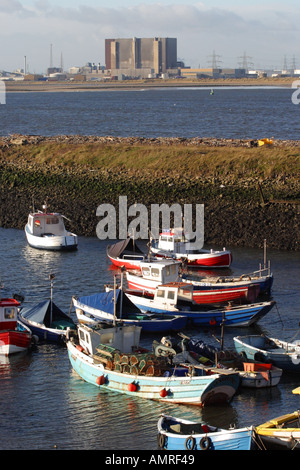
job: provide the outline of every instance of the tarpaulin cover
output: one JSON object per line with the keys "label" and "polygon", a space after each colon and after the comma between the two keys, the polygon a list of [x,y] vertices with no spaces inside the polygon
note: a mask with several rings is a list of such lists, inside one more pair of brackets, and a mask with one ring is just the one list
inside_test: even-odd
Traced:
{"label": "tarpaulin cover", "polygon": [[144,254],[138,246],[133,240],[132,238],[129,238],[125,240],[122,240],[113,245],[109,246],[107,249],[107,254],[113,258],[118,258],[125,254],[128,255],[140,254],[144,255]]}
{"label": "tarpaulin cover", "polygon": [[[20,316],[34,322],[45,325],[46,327],[50,327],[51,317],[51,300],[45,300],[36,305],[32,307],[28,307],[22,308],[20,312]],[[52,300],[52,322],[60,320],[65,320],[72,323],[72,319],[70,317],[60,310],[60,309]]]}
{"label": "tarpaulin cover", "polygon": [[[114,315],[114,292],[112,289],[111,291],[95,294],[88,296],[83,296],[76,299],[82,304],[105,312]],[[122,311],[129,313],[140,313],[140,311],[130,300],[123,292],[123,299],[121,303],[121,296],[122,292],[120,289],[116,289],[116,315],[120,314],[121,305],[122,303]]]}

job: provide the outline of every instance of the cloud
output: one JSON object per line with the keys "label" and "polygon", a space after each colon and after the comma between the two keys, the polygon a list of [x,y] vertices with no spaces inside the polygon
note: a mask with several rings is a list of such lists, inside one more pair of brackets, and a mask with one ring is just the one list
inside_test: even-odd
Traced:
{"label": "cloud", "polygon": [[178,56],[183,57],[188,65],[197,66],[207,66],[207,57],[215,49],[217,53],[223,55],[223,66],[237,66],[237,57],[242,55],[245,50],[253,57],[254,61],[278,61],[282,62],[284,54],[294,54],[298,51],[300,15],[298,11],[290,10],[284,5],[280,11],[279,6],[265,10],[263,6],[254,8],[247,4],[241,4],[233,10],[225,7],[219,8],[205,7],[202,3],[188,4],[172,4],[146,3],[142,3],[134,6],[110,7],[98,7],[83,5],[67,7],[44,0],[38,0],[25,8],[25,2],[14,0],[0,0],[1,41],[8,45],[2,56],[1,68],[21,67],[20,60],[25,54],[35,71],[45,71],[49,64],[49,44],[54,43],[54,52],[58,58],[63,51],[65,66],[80,65],[88,61],[104,63],[104,39],[115,37],[177,37]]}

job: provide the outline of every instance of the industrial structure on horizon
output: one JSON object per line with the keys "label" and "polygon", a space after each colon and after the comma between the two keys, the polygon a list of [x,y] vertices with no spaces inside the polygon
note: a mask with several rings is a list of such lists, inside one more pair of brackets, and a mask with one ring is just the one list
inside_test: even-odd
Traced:
{"label": "industrial structure on horizon", "polygon": [[47,70],[46,74],[30,74],[27,69],[26,56],[24,56],[24,69],[19,69],[15,72],[0,72],[1,80],[43,80],[52,81],[63,80],[88,81],[141,79],[170,78],[178,78],[201,79],[255,78],[263,76],[300,76],[300,70],[296,69],[295,57],[293,61],[293,67],[287,70],[286,59],[282,70],[276,71],[263,71],[251,70],[248,56],[244,53],[239,68],[220,68],[218,57],[213,50],[210,66],[203,68],[190,68],[177,58],[177,38],[160,37],[146,38],[121,38],[105,39],[105,66],[100,64],[88,63],[83,66],[73,66],[66,72],[63,67],[63,57],[61,52],[60,67],[53,67],[53,58],[52,43],[50,47],[50,65]]}

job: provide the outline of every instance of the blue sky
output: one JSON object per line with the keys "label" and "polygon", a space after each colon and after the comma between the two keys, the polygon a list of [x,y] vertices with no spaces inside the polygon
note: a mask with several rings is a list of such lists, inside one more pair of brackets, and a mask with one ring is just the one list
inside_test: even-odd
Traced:
{"label": "blue sky", "polygon": [[62,53],[65,69],[91,62],[104,64],[104,38],[131,37],[177,37],[178,58],[184,61],[186,65],[193,67],[207,67],[211,65],[211,60],[214,50],[220,67],[236,67],[241,64],[242,56],[246,55],[253,68],[283,68],[284,58],[289,66],[295,58],[297,67],[300,68],[300,12],[299,0],[288,0],[281,2],[274,0],[253,0],[249,2],[234,0],[225,1],[217,0],[208,1],[178,0],[163,0],[157,1],[142,0],[0,0],[0,37],[1,43],[0,70],[11,70],[23,67],[25,54],[29,71],[37,73],[45,72],[50,62],[50,44],[52,44],[53,64],[59,66]]}

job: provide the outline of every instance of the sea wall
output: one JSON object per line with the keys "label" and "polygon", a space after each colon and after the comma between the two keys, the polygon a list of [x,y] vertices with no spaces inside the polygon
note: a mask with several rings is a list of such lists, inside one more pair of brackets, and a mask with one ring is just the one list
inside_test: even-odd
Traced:
{"label": "sea wall", "polygon": [[[269,247],[284,250],[299,251],[299,175],[295,174],[299,163],[299,142],[273,142],[273,158],[276,150],[288,148],[293,157],[293,164],[289,176],[285,165],[274,174],[262,178],[248,172],[242,176],[232,165],[224,171],[224,154],[222,153],[223,171],[192,172],[187,158],[185,171],[176,167],[179,157],[168,157],[168,164],[172,163],[175,171],[164,171],[164,162],[158,170],[146,157],[149,148],[197,147],[199,155],[208,152],[205,158],[210,158],[209,149],[252,149],[256,147],[257,142],[249,141],[214,139],[141,139],[134,138],[120,139],[111,137],[65,136],[48,137],[32,136],[11,136],[0,140],[0,226],[23,229],[33,204],[39,210],[46,199],[51,211],[60,211],[70,220],[67,224],[68,228],[83,236],[96,236],[96,227],[101,218],[96,215],[97,206],[106,203],[114,206],[118,216],[119,196],[127,196],[127,206],[137,203],[144,204],[148,209],[150,229],[150,217],[152,204],[193,204],[204,204],[205,218],[205,241],[206,245],[262,247],[265,238]],[[139,164],[126,168],[126,155],[118,166],[101,163],[107,152],[107,144],[122,151],[127,150],[129,156],[132,147],[139,146]],[[78,164],[80,153],[89,146],[95,143],[102,146],[96,151],[100,159]],[[74,155],[73,163],[58,158],[62,151],[62,143],[73,149]],[[88,147],[90,155],[96,148]],[[45,149],[45,143],[52,145]],[[41,161],[42,148],[44,153]],[[133,219],[129,217],[128,224]]]}

